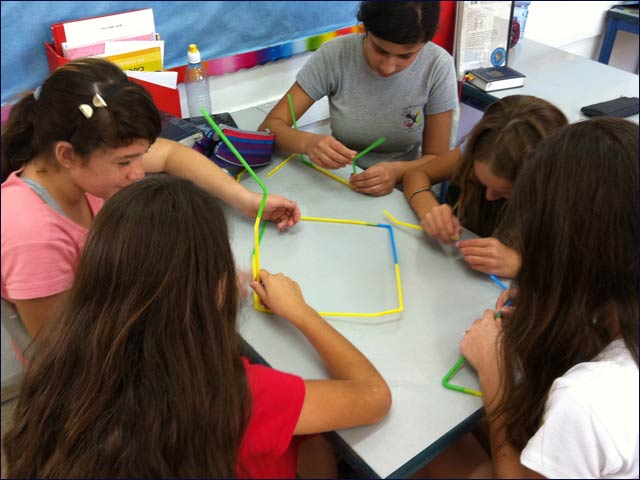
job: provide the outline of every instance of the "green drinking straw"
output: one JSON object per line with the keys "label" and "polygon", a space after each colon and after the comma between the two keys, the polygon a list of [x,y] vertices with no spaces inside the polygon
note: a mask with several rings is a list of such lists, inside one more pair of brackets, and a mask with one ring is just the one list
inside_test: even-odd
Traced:
{"label": "green drinking straw", "polygon": [[263,192],[263,198],[257,216],[261,218],[268,193],[267,188],[249,165],[235,147],[229,140],[205,109],[203,108],[201,111],[206,119],[223,141],[227,145],[234,155],[242,164],[258,184]]}
{"label": "green drinking straw", "polygon": [[229,140],[219,127],[204,108],[202,108],[201,112],[207,121],[213,128],[223,141],[254,179],[263,191],[263,194],[254,225],[254,249],[257,267],[256,276],[259,276],[259,268],[260,264],[259,259],[259,242],[264,232],[264,224],[261,232],[259,232],[259,226],[268,194],[267,188],[255,173],[235,147]]}
{"label": "green drinking straw", "polygon": [[[384,137],[379,137],[375,142],[355,156],[353,162],[353,173],[356,174],[356,168],[355,161],[370,151],[378,146],[386,140]],[[288,101],[293,123],[293,129],[298,130],[296,118],[294,110],[290,93],[288,93],[287,96]],[[309,166],[312,166],[312,162],[305,158],[304,154],[300,154],[301,160]]]}
{"label": "green drinking straw", "polygon": [[[289,105],[293,123],[294,130],[298,130],[297,123],[294,111],[291,97],[290,93],[287,93],[287,97]],[[312,162],[305,158],[304,154],[300,154],[300,157],[303,163],[307,164],[308,166],[312,166]]]}
{"label": "green drinking straw", "polygon": [[451,379],[458,371],[461,368],[465,361],[465,357],[461,355],[456,363],[444,377],[442,380],[442,385],[446,388],[464,393],[470,394],[476,396],[481,397],[482,393],[476,390],[471,389],[457,385],[449,383]]}
{"label": "green drinking straw", "polygon": [[[451,379],[458,371],[461,368],[465,361],[465,358],[462,354],[456,363],[442,379],[442,385],[446,388],[464,393],[470,394],[476,396],[481,397],[482,393],[478,391],[457,385],[449,383]],[[502,314],[502,311],[498,311],[495,316],[495,318],[500,318]],[[511,299],[504,304],[507,306],[511,303]]]}
{"label": "green drinking straw", "polygon": [[379,137],[376,141],[366,148],[357,154],[354,158],[352,163],[353,167],[353,174],[356,174],[356,160],[363,156],[384,142],[387,139],[384,137]]}

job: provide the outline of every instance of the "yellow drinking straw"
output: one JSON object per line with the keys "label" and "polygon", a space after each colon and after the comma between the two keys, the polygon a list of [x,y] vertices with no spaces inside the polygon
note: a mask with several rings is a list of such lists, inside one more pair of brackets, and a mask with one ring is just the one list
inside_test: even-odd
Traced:
{"label": "yellow drinking straw", "polygon": [[279,170],[285,165],[292,159],[297,155],[295,154],[291,154],[286,158],[282,161],[274,168],[267,173],[266,172],[266,177],[269,177],[276,173]]}
{"label": "yellow drinking straw", "polygon": [[[394,267],[396,279],[396,288],[398,301],[398,305],[395,309],[390,309],[377,312],[366,313],[354,312],[340,312],[320,311],[319,314],[324,317],[357,317],[366,318],[379,317],[401,312],[404,310],[403,294],[401,277],[392,225],[387,224],[368,222],[364,221],[347,219],[325,218],[320,217],[302,216],[300,221],[318,222],[342,224],[349,224],[361,226],[378,227],[385,228],[389,231],[394,261]],[[256,310],[267,313],[273,313],[265,308],[258,301],[253,303]],[[253,266],[254,270],[257,267]]]}
{"label": "yellow drinking straw", "polygon": [[393,223],[410,228],[422,231],[424,229],[419,225],[413,224],[401,221],[397,219],[393,216],[386,210],[382,211],[386,217],[387,216]]}

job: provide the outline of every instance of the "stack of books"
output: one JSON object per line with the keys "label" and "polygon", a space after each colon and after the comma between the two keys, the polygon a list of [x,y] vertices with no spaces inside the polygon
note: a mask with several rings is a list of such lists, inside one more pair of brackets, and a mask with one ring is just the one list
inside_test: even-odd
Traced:
{"label": "stack of books", "polygon": [[486,92],[522,87],[524,84],[525,75],[507,66],[483,68],[472,70],[464,77],[466,81]]}
{"label": "stack of books", "polygon": [[148,8],[89,18],[62,22],[51,25],[53,41],[53,46],[57,54],[69,60],[84,57],[105,57],[125,70],[142,71],[146,72],[163,71],[164,42],[160,40],[155,28],[153,12],[152,8]]}
{"label": "stack of books", "polygon": [[203,136],[203,130],[196,125],[186,120],[173,116],[160,110],[161,122],[162,120],[160,137],[169,139],[183,144],[189,147],[193,146],[195,142],[201,140]]}
{"label": "stack of books", "polygon": [[466,73],[472,70],[481,68],[496,67],[507,65],[513,3],[506,1],[458,1],[456,5],[456,21],[453,53],[458,81],[462,81]]}

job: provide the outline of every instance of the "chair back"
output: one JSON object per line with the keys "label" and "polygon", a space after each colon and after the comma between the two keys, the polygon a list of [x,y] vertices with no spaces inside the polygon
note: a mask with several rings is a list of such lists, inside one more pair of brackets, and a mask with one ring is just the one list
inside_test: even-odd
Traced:
{"label": "chair back", "polygon": [[1,306],[1,322],[22,354],[31,342],[32,338],[21,319],[14,305],[2,297]]}

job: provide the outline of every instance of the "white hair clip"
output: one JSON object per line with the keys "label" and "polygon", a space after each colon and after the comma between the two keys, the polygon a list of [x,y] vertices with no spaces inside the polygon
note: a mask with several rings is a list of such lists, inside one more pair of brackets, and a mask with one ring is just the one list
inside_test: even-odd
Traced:
{"label": "white hair clip", "polygon": [[[101,94],[96,93],[92,99],[92,103],[95,108],[103,108],[107,107],[107,103],[105,101],[100,95]],[[89,119],[93,116],[94,110],[91,105],[85,104],[81,104],[78,108],[87,119]]]}
{"label": "white hair clip", "polygon": [[34,90],[33,95],[35,100],[37,101],[39,99],[41,92],[41,86],[39,86]]}

